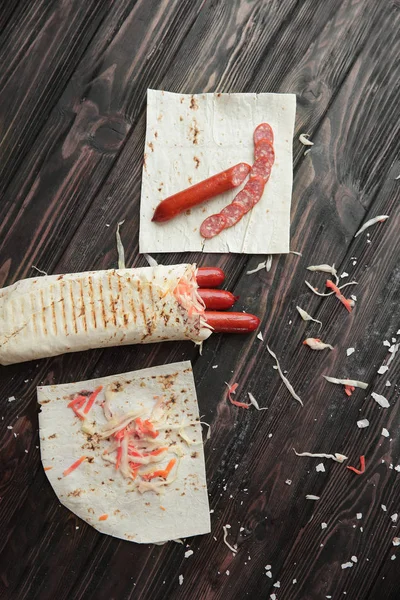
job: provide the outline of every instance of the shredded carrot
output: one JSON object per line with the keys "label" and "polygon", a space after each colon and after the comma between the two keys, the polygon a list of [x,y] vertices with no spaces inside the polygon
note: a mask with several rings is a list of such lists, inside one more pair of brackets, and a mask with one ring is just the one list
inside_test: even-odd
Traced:
{"label": "shredded carrot", "polygon": [[114,433],[114,437],[118,440],[120,440],[124,438],[127,432],[127,428],[126,427]]}
{"label": "shredded carrot", "polygon": [[356,469],[356,468],[351,466],[347,466],[348,469],[359,475],[363,474],[365,471],[365,456],[363,455],[361,456],[360,457],[360,464],[361,468],[360,469]]}
{"label": "shredded carrot", "polygon": [[146,453],[142,456],[156,456],[165,451],[168,450],[168,447],[160,447],[160,448],[153,450],[148,453]]}
{"label": "shredded carrot", "polygon": [[83,411],[85,415],[88,414],[88,413],[92,407],[99,393],[102,391],[103,387],[104,386],[99,386],[90,396],[88,401]]}
{"label": "shredded carrot", "polygon": [[173,460],[170,460],[167,466],[164,470],[158,470],[147,474],[143,474],[143,476],[142,476],[145,481],[149,481],[154,478],[156,477],[160,477],[166,479],[176,462],[176,459],[171,459]]}
{"label": "shredded carrot", "polygon": [[346,396],[351,396],[353,391],[355,391],[355,386],[345,385],[345,393],[348,395]]}
{"label": "shredded carrot", "polygon": [[68,475],[83,463],[87,458],[86,456],[82,456],[76,461],[67,469],[63,472],[63,475],[66,476]]}
{"label": "shredded carrot", "polygon": [[237,383],[232,384],[234,385],[229,386],[227,383],[228,387],[228,397],[230,402],[234,405],[243,408],[248,409],[251,405],[251,403],[248,404],[237,401],[232,398],[232,394],[235,394],[237,388],[239,384]]}
{"label": "shredded carrot", "polygon": [[80,410],[85,402],[86,402],[87,398],[86,396],[78,395],[77,397],[70,402],[67,406],[68,407],[72,408],[72,409],[76,415],[77,416],[82,420],[84,420],[84,416],[80,411]]}
{"label": "shredded carrot", "polygon": [[341,292],[335,283],[328,279],[326,282],[326,286],[334,291],[336,296],[349,312],[353,311],[352,310],[352,306],[349,300],[344,297],[341,293]]}
{"label": "shredded carrot", "polygon": [[119,469],[121,461],[122,455],[122,446],[119,446],[117,449],[116,469],[117,470]]}
{"label": "shredded carrot", "polygon": [[147,430],[147,432],[152,438],[156,438],[159,434],[159,433],[154,427],[150,420],[146,419],[144,422],[144,424]]}
{"label": "shredded carrot", "polygon": [[149,435],[150,437],[155,438],[159,435],[159,432],[155,430],[153,425],[149,420],[145,420],[144,423],[140,418],[136,418],[135,421],[137,432],[140,436],[140,434],[144,436]]}
{"label": "shredded carrot", "polygon": [[165,507],[161,506],[160,505],[160,509],[164,511],[166,511]]}
{"label": "shredded carrot", "polygon": [[47,466],[49,467],[44,467],[44,470],[47,471],[52,469],[54,467],[50,466]]}
{"label": "shredded carrot", "polygon": [[98,520],[100,521],[104,521],[108,519],[108,514],[104,514],[100,516]]}

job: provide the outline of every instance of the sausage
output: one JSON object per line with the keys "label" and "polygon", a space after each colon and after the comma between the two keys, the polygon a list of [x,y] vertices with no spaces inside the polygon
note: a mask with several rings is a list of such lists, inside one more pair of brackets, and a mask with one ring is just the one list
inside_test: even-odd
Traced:
{"label": "sausage", "polygon": [[222,284],[225,279],[225,275],[222,269],[215,267],[198,267],[196,274],[196,279],[197,283],[200,288],[213,288],[218,286]]}
{"label": "sausage", "polygon": [[153,216],[152,221],[159,222],[165,222],[175,217],[179,214],[209,199],[238,186],[245,180],[251,169],[250,165],[243,163],[239,163],[233,167],[211,177],[171,196],[162,201],[157,207]]}
{"label": "sausage", "polygon": [[[262,178],[264,180],[264,184],[269,180],[271,172],[271,165],[267,159],[261,158],[256,160],[252,167],[251,176],[251,180],[254,177]],[[249,181],[248,183],[245,185],[248,185]]]}
{"label": "sausage", "polygon": [[239,298],[231,293],[231,292],[223,290],[209,289],[202,288],[204,289],[198,289],[198,293],[204,302],[206,309],[215,310],[225,310],[231,308],[235,302]]}
{"label": "sausage", "polygon": [[245,214],[251,210],[253,206],[253,201],[254,199],[251,193],[247,187],[248,181],[246,186],[237,194],[232,203],[241,206]]}
{"label": "sausage", "polygon": [[275,161],[275,154],[274,149],[271,143],[267,139],[262,139],[255,145],[254,156],[256,161],[260,159],[267,159],[271,166],[271,168]]}
{"label": "sausage", "polygon": [[200,229],[200,233],[204,238],[209,239],[217,235],[224,229],[226,224],[226,220],[224,216],[220,214],[215,214],[206,218],[201,225]]}
{"label": "sausage", "polygon": [[238,312],[222,312],[205,311],[204,316],[207,323],[214,328],[214,332],[225,333],[249,333],[255,330],[260,325],[260,320],[255,316],[250,314]]}
{"label": "sausage", "polygon": [[274,140],[274,136],[273,131],[271,127],[268,123],[262,123],[256,127],[253,137],[255,146],[259,141],[263,140],[267,140],[271,144],[273,144]]}
{"label": "sausage", "polygon": [[236,203],[232,203],[227,206],[222,210],[220,214],[225,218],[226,222],[224,229],[228,228],[233,226],[241,220],[245,213],[244,207],[241,205]]}
{"label": "sausage", "polygon": [[258,203],[261,198],[263,194],[265,185],[265,181],[262,177],[256,176],[252,176],[247,183],[245,187],[248,191],[251,197],[253,202],[253,206]]}

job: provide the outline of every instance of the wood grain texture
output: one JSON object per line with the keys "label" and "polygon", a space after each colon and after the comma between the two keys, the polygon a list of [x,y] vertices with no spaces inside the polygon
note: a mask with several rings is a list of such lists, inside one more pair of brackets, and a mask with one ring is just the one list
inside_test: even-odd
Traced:
{"label": "wood grain texture", "polygon": [[[330,595],[355,600],[395,599],[399,580],[392,539],[397,534],[389,515],[399,511],[400,474],[388,466],[400,463],[398,391],[399,359],[394,359],[387,377],[375,373],[388,354],[381,341],[395,336],[400,326],[398,299],[400,290],[399,255],[399,138],[395,113],[398,102],[398,7],[393,3],[379,5],[373,0],[345,0],[328,3],[243,1],[192,3],[120,3],[109,11],[60,98],[13,176],[0,212],[0,280],[3,285],[28,274],[33,263],[52,272],[116,266],[115,223],[125,217],[122,233],[129,265],[145,265],[138,253],[138,209],[144,137],[145,89],[150,86],[178,91],[292,91],[298,98],[296,133],[308,130],[315,144],[309,155],[295,138],[295,174],[292,214],[292,248],[304,254],[275,257],[270,273],[244,274],[264,257],[159,255],[162,263],[192,260],[222,266],[228,274],[227,286],[241,297],[238,307],[260,315],[265,343],[250,337],[214,336],[206,343],[202,357],[189,343],[108,349],[1,369],[2,397],[16,396],[16,402],[5,402],[1,452],[2,473],[0,588],[4,598],[160,599],[165,598],[267,598],[274,592],[278,600],[312,600]],[[134,545],[100,535],[58,504],[39,462],[35,389],[38,383],[70,381],[192,358],[201,412],[212,425],[212,437],[205,445],[212,520],[212,535],[187,540],[195,554],[185,560],[184,547],[173,543],[160,547]],[[334,297],[322,299],[312,295],[303,284],[306,277],[322,289],[325,277],[305,271],[306,265],[329,261],[358,280],[356,308],[350,316]],[[344,452],[352,465],[365,453],[368,473],[360,478],[334,462],[324,461],[326,473],[315,472],[318,459],[297,458],[291,447],[300,450]],[[389,397],[391,409],[383,410],[361,389],[348,399],[338,387],[324,382],[322,373],[366,380],[370,388]],[[296,303],[325,323],[320,337],[336,346],[333,352],[314,353],[300,344],[306,336],[318,336],[318,326],[303,323],[296,312]],[[242,411],[226,403],[224,381],[239,381],[238,396],[244,399],[249,390],[268,411]],[[279,379],[265,346],[268,340],[305,404],[302,409],[289,395]],[[361,223],[374,215],[391,214],[390,220],[353,239]],[[231,523],[229,539],[240,547],[235,558],[222,541],[222,524]],[[354,554],[359,560],[351,570],[340,569]],[[371,427],[359,431],[355,421],[367,417]],[[306,493],[322,497],[317,503],[305,500]],[[392,440],[380,436],[382,426],[390,431]],[[355,354],[346,357],[345,348],[355,346]],[[272,565],[272,578],[266,576],[265,565]]]}

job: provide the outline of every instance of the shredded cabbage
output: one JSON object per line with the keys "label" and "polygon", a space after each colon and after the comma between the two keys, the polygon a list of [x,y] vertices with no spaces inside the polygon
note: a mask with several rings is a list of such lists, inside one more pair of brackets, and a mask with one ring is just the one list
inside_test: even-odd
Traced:
{"label": "shredded cabbage", "polygon": [[125,257],[124,248],[121,239],[119,231],[120,230],[120,226],[122,226],[125,221],[122,221],[117,224],[116,237],[117,246],[118,258],[118,268],[121,269],[125,269]]}
{"label": "shredded cabbage", "polygon": [[368,387],[368,383],[362,382],[362,381],[346,379],[340,379],[333,377],[323,375],[323,376],[328,382],[336,384],[341,384],[341,385],[357,387],[362,389],[366,389]]}
{"label": "shredded cabbage", "polygon": [[303,403],[301,399],[296,393],[294,389],[288,380],[284,375],[280,367],[280,365],[276,355],[269,347],[267,344],[267,349],[271,356],[275,359],[278,372],[284,384],[294,399],[296,399],[303,407]]}
{"label": "shredded cabbage", "polygon": [[299,306],[296,306],[297,309],[301,317],[304,321],[312,321],[320,324],[320,329],[322,325],[322,322],[318,320],[315,319]]}

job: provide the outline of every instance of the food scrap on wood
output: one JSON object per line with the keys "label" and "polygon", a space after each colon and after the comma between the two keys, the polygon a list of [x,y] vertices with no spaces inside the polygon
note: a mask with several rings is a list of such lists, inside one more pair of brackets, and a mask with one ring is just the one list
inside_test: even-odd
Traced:
{"label": "food scrap on wood", "polygon": [[308,346],[313,350],[322,350],[327,349],[334,350],[334,348],[332,345],[324,343],[318,338],[307,338],[307,339],[303,341],[303,345],[307,345]]}
{"label": "food scrap on wood", "polygon": [[358,469],[352,466],[347,466],[346,468],[352,471],[358,475],[364,474],[366,466],[365,463],[365,456],[363,455],[361,456],[360,457],[360,469]]}

